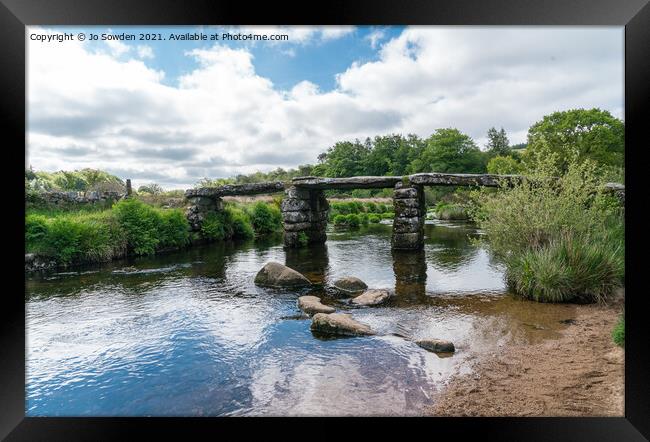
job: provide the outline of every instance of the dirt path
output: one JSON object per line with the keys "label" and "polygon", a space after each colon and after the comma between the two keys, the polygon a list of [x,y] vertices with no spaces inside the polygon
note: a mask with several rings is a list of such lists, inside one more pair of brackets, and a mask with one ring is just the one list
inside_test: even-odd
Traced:
{"label": "dirt path", "polygon": [[579,305],[574,322],[562,332],[562,337],[537,344],[507,346],[501,353],[489,355],[474,362],[472,374],[457,377],[451,382],[438,399],[431,411],[433,415],[461,416],[624,416],[624,351],[612,342],[611,331],[617,320],[622,306]]}

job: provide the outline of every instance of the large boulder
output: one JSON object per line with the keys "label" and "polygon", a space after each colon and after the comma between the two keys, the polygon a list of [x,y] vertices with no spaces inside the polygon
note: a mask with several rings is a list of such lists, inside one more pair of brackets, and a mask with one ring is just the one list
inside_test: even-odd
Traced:
{"label": "large boulder", "polygon": [[308,286],[312,284],[305,276],[294,270],[284,265],[277,262],[269,262],[258,272],[255,278],[255,284],[263,286],[284,287],[293,287]]}
{"label": "large boulder", "polygon": [[320,298],[315,296],[302,296],[298,298],[297,304],[299,308],[304,312],[310,315],[318,313],[335,313],[335,308],[325,305],[320,302]]}
{"label": "large boulder", "polygon": [[375,334],[370,328],[370,327],[354,320],[349,314],[337,313],[328,314],[320,313],[316,313],[312,318],[311,330],[316,332],[339,335],[350,336],[372,335]]}
{"label": "large boulder", "polygon": [[347,276],[349,277],[344,277],[337,280],[333,283],[334,288],[340,291],[347,293],[356,293],[361,292],[367,289],[369,287],[363,281],[358,278]]}
{"label": "large boulder", "polygon": [[455,352],[454,344],[450,341],[443,340],[437,339],[425,339],[416,341],[417,345],[429,351],[437,353],[451,353]]}
{"label": "large boulder", "polygon": [[360,295],[352,299],[352,303],[356,305],[367,306],[371,306],[380,304],[384,302],[391,296],[389,291],[384,289],[370,289],[372,290],[367,290]]}

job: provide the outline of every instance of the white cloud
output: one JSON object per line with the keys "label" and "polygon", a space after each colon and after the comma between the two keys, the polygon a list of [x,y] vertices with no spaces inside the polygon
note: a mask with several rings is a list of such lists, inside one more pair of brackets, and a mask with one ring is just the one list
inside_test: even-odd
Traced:
{"label": "white cloud", "polygon": [[[396,132],[417,134],[426,137],[439,127],[456,127],[482,143],[489,126],[505,127],[513,143],[524,141],[527,128],[548,112],[577,107],[602,107],[621,117],[623,110],[623,29],[567,28],[407,28],[400,36],[384,43],[375,62],[354,63],[337,76],[337,88],[326,92],[310,81],[301,81],[289,91],[277,90],[272,81],[257,74],[252,53],[245,48],[235,49],[218,44],[206,49],[195,49],[184,54],[197,62],[197,68],[179,78],[177,87],[163,84],[164,73],[148,67],[138,48],[110,53],[92,53],[85,42],[47,43],[28,42],[28,161],[37,169],[50,170],[99,167],[133,180],[135,186],[155,180],[166,187],[189,187],[205,175],[213,178],[314,162],[318,154],[336,141]],[[290,28],[298,42],[319,41],[352,32],[339,29]]]}
{"label": "white cloud", "polygon": [[376,49],[381,41],[386,37],[386,33],[384,29],[375,29],[369,33],[365,38],[369,41],[372,48]]}
{"label": "white cloud", "polygon": [[151,46],[145,45],[140,45],[136,48],[138,56],[139,57],[145,59],[152,59],[154,58],[154,54],[153,50]]}

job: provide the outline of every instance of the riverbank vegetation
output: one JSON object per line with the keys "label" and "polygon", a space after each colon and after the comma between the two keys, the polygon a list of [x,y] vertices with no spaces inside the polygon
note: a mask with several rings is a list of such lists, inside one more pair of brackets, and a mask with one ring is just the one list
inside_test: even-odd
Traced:
{"label": "riverbank vegetation", "polygon": [[482,189],[474,193],[473,217],[487,233],[489,247],[505,262],[507,269],[507,282],[513,292],[523,297],[544,302],[564,302],[569,301],[592,302],[604,301],[615,289],[623,284],[624,272],[624,210],[616,199],[602,190],[606,175],[596,161],[583,157],[577,149],[568,149],[559,154],[547,143],[541,141],[525,164],[527,180],[512,187],[504,183],[500,191]]}
{"label": "riverbank vegetation", "polygon": [[188,222],[182,209],[175,208],[164,209],[147,204],[135,198],[118,201],[109,209],[98,209],[87,207],[69,211],[58,209],[28,209],[25,224],[25,244],[27,252],[52,259],[61,265],[77,263],[103,262],[129,255],[150,255],[161,251],[182,248],[194,241],[203,240],[211,241],[233,239],[248,239],[281,231],[281,215],[277,205],[260,202],[250,205],[226,204],[223,211],[207,216],[200,233],[191,233]]}

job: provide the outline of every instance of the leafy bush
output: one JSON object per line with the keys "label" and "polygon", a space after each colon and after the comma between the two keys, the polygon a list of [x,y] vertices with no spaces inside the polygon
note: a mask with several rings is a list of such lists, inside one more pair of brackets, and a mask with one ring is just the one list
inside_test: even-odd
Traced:
{"label": "leafy bush", "polygon": [[201,236],[205,239],[216,241],[217,240],[222,240],[232,236],[231,226],[227,218],[229,212],[221,211],[206,214],[201,224]]}
{"label": "leafy bush", "polygon": [[255,203],[249,213],[250,219],[254,230],[257,235],[265,235],[279,231],[282,227],[282,217],[280,209],[275,205],[271,205],[260,201]]}
{"label": "leafy bush", "polygon": [[491,174],[519,174],[522,169],[521,163],[511,156],[507,155],[508,156],[496,156],[491,159],[487,164],[487,172]]}
{"label": "leafy bush", "polygon": [[365,204],[366,208],[366,212],[371,213],[376,213],[377,211],[377,204],[373,202],[369,202]]}
{"label": "leafy bush", "polygon": [[625,339],[625,320],[624,315],[621,315],[617,323],[612,331],[612,338],[615,344],[619,346],[624,347]]}
{"label": "leafy bush", "polygon": [[159,234],[159,228],[162,224],[162,218],[158,211],[138,200],[134,199],[126,199],[120,201],[113,206],[113,211],[118,221],[126,233],[129,250],[138,255],[154,254],[161,241]]}
{"label": "leafy bush", "polygon": [[249,239],[254,237],[254,232],[252,224],[248,214],[242,210],[234,207],[230,207],[226,209],[230,214],[229,218],[231,222],[232,226],[232,234],[234,238],[243,239]]}
{"label": "leafy bush", "polygon": [[381,219],[394,219],[394,213],[392,212],[385,212],[381,214]]}
{"label": "leafy bush", "polygon": [[346,223],[349,227],[356,228],[361,224],[361,220],[359,215],[357,214],[349,214],[347,215],[346,216]]}
{"label": "leafy bush", "polygon": [[161,210],[159,213],[161,222],[159,226],[160,242],[160,246],[165,247],[181,247],[186,246],[189,242],[190,237],[189,232],[189,226],[186,218],[182,210],[178,209],[171,209],[169,210]]}
{"label": "leafy bush", "polygon": [[26,216],[25,229],[25,238],[27,250],[33,249],[35,247],[44,239],[47,234],[47,219],[45,216],[36,214],[29,214]]}
{"label": "leafy bush", "polygon": [[339,214],[335,216],[334,216],[333,220],[335,225],[343,225],[347,224],[347,216],[345,215]]}
{"label": "leafy bush", "polygon": [[368,218],[369,223],[375,224],[380,222],[380,220],[381,220],[379,216],[375,214],[371,214]]}
{"label": "leafy bush", "polygon": [[368,225],[369,221],[369,217],[368,213],[363,213],[359,215],[359,217],[361,225]]}

